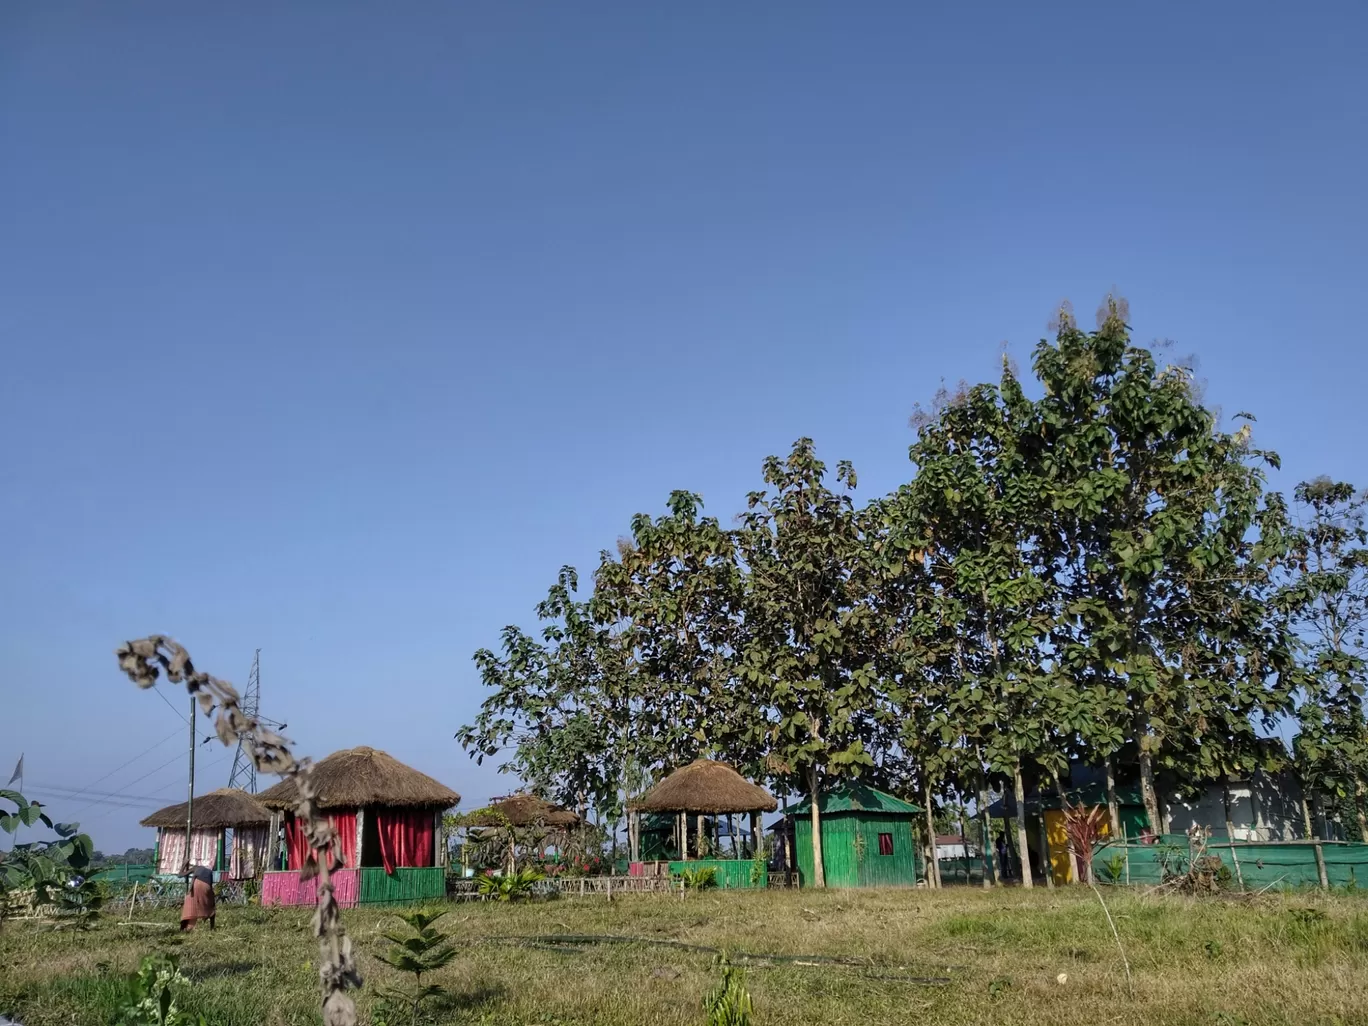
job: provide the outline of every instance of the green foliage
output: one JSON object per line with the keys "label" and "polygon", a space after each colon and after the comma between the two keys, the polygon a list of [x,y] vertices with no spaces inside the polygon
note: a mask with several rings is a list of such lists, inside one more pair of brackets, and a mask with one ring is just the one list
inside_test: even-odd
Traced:
{"label": "green foliage", "polygon": [[44,828],[56,835],[53,839],[13,843],[8,852],[0,852],[0,918],[4,915],[15,893],[32,891],[35,905],[55,905],[59,912],[73,917],[81,925],[87,925],[98,915],[105,893],[102,887],[84,878],[94,850],[90,837],[79,832],[79,824],[54,822],[37,802],[28,802],[20,792],[0,788],[0,800],[14,805],[14,811],[0,814],[0,829],[16,836],[21,828]]}
{"label": "green foliage", "polygon": [[722,979],[715,989],[710,992],[704,1002],[707,1026],[751,1026],[753,1013],[752,1000],[744,984],[744,971],[732,965],[724,952],[716,961],[722,972]]}
{"label": "green foliage", "polygon": [[1118,884],[1123,881],[1125,868],[1125,856],[1121,853],[1115,852],[1098,867],[1099,874],[1105,883]]}
{"label": "green foliage", "polygon": [[772,850],[771,844],[767,838],[762,835],[754,850],[751,861],[749,879],[752,886],[757,886],[766,878],[767,872],[768,860]]}
{"label": "green foliage", "polygon": [[685,888],[689,890],[701,890],[716,886],[717,876],[717,867],[685,867],[672,875],[683,882]]}
{"label": "green foliage", "polygon": [[178,1002],[190,985],[190,980],[179,972],[176,957],[166,954],[148,955],[142,959],[138,973],[127,980],[125,997],[118,1011],[118,1026],[207,1026],[207,1021],[203,1015],[192,1016],[181,1009]]}
{"label": "green foliage", "polygon": [[449,910],[420,910],[395,914],[403,923],[404,929],[391,928],[383,933],[392,945],[377,957],[381,962],[402,973],[411,973],[414,978],[410,985],[379,987],[378,991],[385,1000],[403,1002],[410,1008],[412,1022],[417,1024],[421,1002],[445,992],[440,986],[421,982],[423,975],[444,967],[455,958],[456,951],[445,934],[434,926]]}
{"label": "green foliage", "polygon": [[524,868],[512,873],[505,872],[501,875],[485,874],[479,877],[477,883],[478,892],[481,896],[502,902],[507,902],[530,899],[534,893],[535,885],[546,878],[543,873],[529,868]]}

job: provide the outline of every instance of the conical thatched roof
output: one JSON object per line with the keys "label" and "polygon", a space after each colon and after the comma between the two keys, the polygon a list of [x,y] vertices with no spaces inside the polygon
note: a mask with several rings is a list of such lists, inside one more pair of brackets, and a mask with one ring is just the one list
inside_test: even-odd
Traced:
{"label": "conical thatched roof", "polygon": [[672,773],[634,802],[631,806],[640,811],[664,812],[677,811],[717,814],[743,813],[756,811],[773,812],[777,807],[777,802],[766,790],[745,780],[732,766],[722,762],[700,759]]}
{"label": "conical thatched roof", "polygon": [[[272,813],[255,797],[240,789],[223,788],[195,798],[193,809],[193,828],[208,829],[268,824]],[[188,802],[182,802],[162,809],[141,820],[141,826],[148,827],[185,828]]]}
{"label": "conical thatched roof", "polygon": [[[460,803],[460,795],[428,776],[402,763],[384,751],[363,746],[333,753],[315,764],[312,773],[319,807],[325,809],[356,808],[371,805],[416,808],[448,809]],[[273,809],[291,808],[295,803],[296,792],[293,781],[286,779],[257,796],[262,804]]]}
{"label": "conical thatched roof", "polygon": [[579,824],[580,819],[577,814],[560,806],[554,805],[536,796],[527,794],[519,794],[494,800],[487,808],[473,811],[464,818],[465,825],[490,827],[508,825],[519,827],[541,825],[551,828],[569,828]]}

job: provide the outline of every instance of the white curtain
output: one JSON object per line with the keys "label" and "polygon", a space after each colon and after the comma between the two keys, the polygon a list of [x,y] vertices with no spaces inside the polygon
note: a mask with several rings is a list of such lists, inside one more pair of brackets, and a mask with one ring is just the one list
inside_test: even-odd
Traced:
{"label": "white curtain", "polygon": [[159,853],[157,868],[158,874],[178,874],[183,871],[185,856],[185,835],[183,831],[164,829],[160,833]]}
{"label": "white curtain", "polygon": [[[163,829],[161,835],[160,854],[158,860],[158,873],[179,874],[184,871],[185,853],[185,835],[183,830]],[[191,836],[191,864],[197,866],[204,866],[211,869],[216,868],[218,853],[220,829],[196,829]]]}
{"label": "white curtain", "polygon": [[230,860],[230,876],[235,879],[245,879],[252,878],[263,869],[267,851],[268,828],[265,826],[237,827],[233,832],[233,839]]}

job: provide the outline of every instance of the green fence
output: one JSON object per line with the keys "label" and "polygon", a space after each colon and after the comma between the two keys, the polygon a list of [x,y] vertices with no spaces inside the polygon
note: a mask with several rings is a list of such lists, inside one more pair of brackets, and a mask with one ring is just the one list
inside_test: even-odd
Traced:
{"label": "green fence", "polygon": [[763,888],[767,887],[767,871],[762,870],[759,882],[752,884],[751,877],[753,862],[749,860],[730,860],[708,859],[706,860],[672,861],[668,863],[668,871],[673,876],[685,869],[696,871],[701,868],[713,868],[717,870],[715,881],[717,887],[724,889]]}
{"label": "green fence", "polygon": [[359,904],[393,904],[422,902],[446,897],[445,870],[441,867],[424,867],[420,868],[396,868],[392,874],[387,874],[383,868],[361,868],[360,873]]}
{"label": "green fence", "polygon": [[131,887],[135,883],[145,883],[153,877],[155,868],[152,864],[124,864],[108,866],[90,874],[90,879],[102,882],[111,887],[118,888],[126,884]]}
{"label": "green fence", "polygon": [[[1368,886],[1368,844],[1324,841],[1261,842],[1209,843],[1207,853],[1218,858],[1231,873],[1236,886],[1242,881],[1246,889],[1314,887],[1320,886],[1315,848],[1321,848],[1330,887]],[[1186,862],[1188,843],[1185,835],[1169,835],[1156,844],[1112,844],[1098,850],[1092,860],[1099,881],[1151,886],[1161,882],[1164,858]]]}

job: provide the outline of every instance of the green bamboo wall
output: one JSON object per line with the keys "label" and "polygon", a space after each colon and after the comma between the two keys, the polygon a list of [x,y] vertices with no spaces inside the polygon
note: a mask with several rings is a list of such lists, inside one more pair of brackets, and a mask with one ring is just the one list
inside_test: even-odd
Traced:
{"label": "green bamboo wall", "polygon": [[722,860],[718,859],[696,860],[685,861],[670,861],[667,869],[672,876],[686,869],[696,870],[705,867],[711,867],[717,870],[715,881],[717,887],[725,889],[736,889],[756,887],[767,887],[767,870],[762,872],[760,883],[752,884],[751,880],[752,860]]}
{"label": "green bamboo wall", "polygon": [[441,867],[425,867],[421,868],[396,868],[393,874],[386,874],[383,868],[361,868],[360,873],[360,890],[359,903],[367,904],[410,903],[445,898],[445,870]]}
{"label": "green bamboo wall", "polygon": [[[863,812],[827,814],[821,817],[823,862],[827,887],[871,887],[914,886],[919,875],[913,816]],[[795,817],[795,846],[801,886],[813,886],[814,870],[813,864],[811,818],[804,815]],[[878,836],[881,832],[893,834],[894,852],[892,856],[879,856]],[[857,840],[863,839],[863,853]]]}

